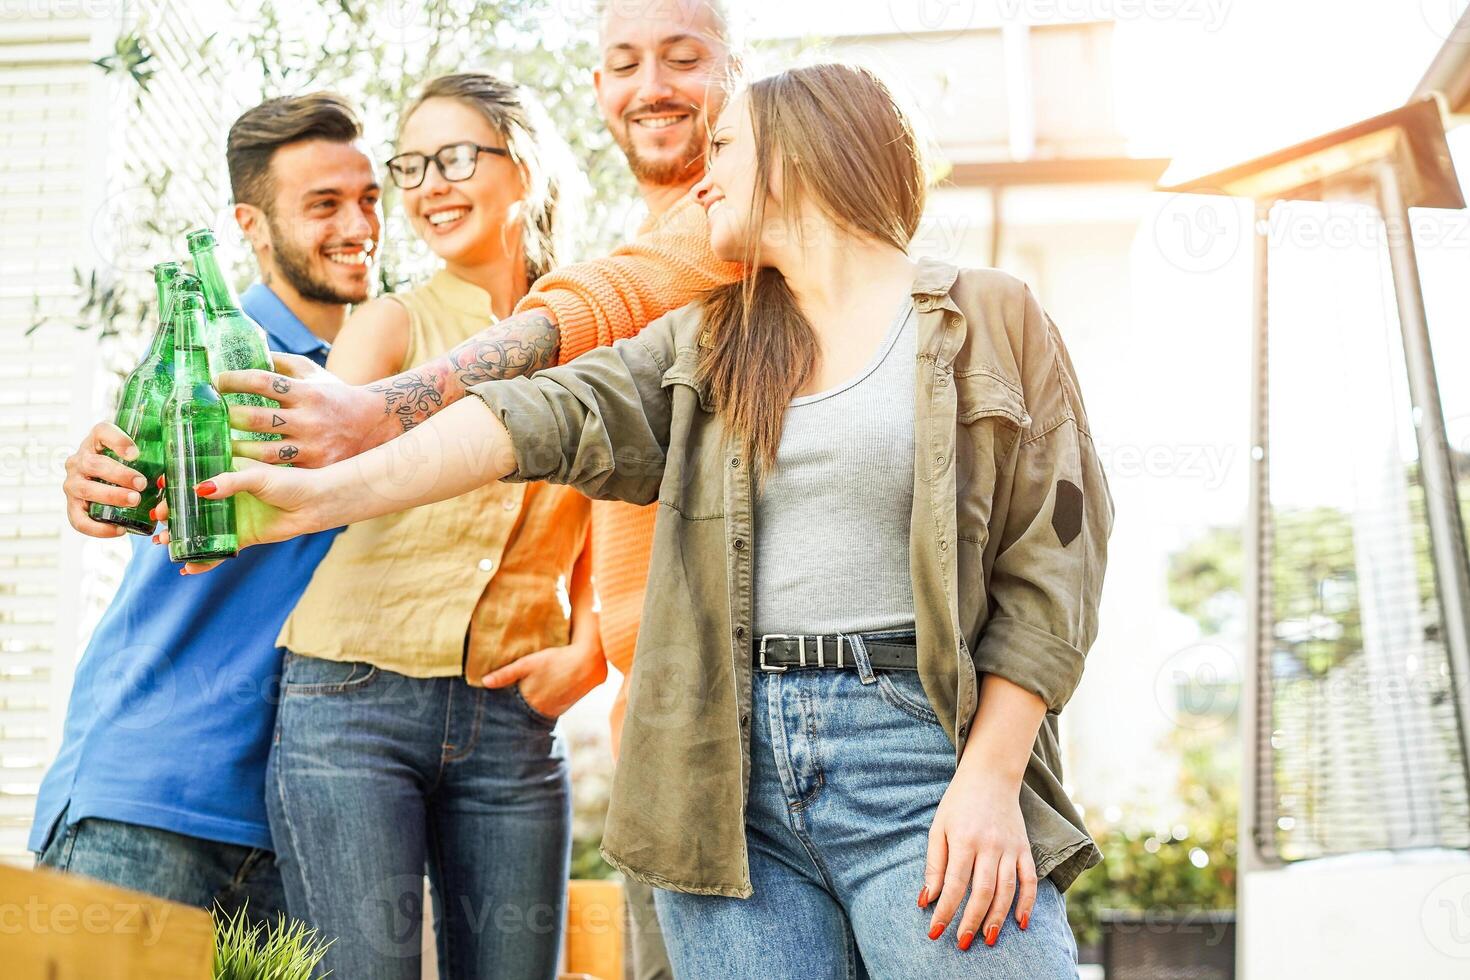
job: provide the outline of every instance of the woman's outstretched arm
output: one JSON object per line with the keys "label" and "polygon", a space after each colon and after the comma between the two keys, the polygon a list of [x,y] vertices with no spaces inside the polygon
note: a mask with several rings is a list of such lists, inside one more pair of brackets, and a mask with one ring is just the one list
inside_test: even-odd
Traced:
{"label": "woman's outstretched arm", "polygon": [[[670,396],[662,382],[665,366],[674,359],[676,318],[698,315],[684,310],[657,321],[637,337],[595,350],[571,364],[547,370],[536,377],[488,383],[471,389],[477,397],[463,399],[394,440],[362,454],[319,469],[283,468],[242,460],[243,468],[200,485],[197,492],[212,499],[242,494],[237,505],[237,531],[241,548],[356,522],[457,496],[496,479],[539,480],[573,486],[590,496],[646,504],[658,496],[669,436]],[[190,565],[190,573],[213,567]]]}
{"label": "woman's outstretched arm", "polygon": [[[242,460],[243,469],[222,474],[198,486],[197,493],[212,500],[237,495],[236,520],[240,548],[274,542],[333,527],[346,525],[450,498],[509,475],[515,464],[507,429],[478,398],[459,401],[404,436],[355,457],[318,469],[288,468]],[[186,575],[208,570],[213,564],[186,564]],[[168,542],[166,531],[159,540]]]}

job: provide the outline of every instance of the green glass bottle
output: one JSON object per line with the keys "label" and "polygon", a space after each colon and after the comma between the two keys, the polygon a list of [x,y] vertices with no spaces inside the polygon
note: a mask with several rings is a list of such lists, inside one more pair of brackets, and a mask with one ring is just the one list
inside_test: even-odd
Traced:
{"label": "green glass bottle", "polygon": [[[139,451],[138,459],[124,464],[141,473],[148,482],[136,506],[126,507],[93,503],[89,505],[89,515],[93,520],[122,527],[133,534],[151,534],[155,523],[149,515],[161,497],[157,482],[164,468],[164,450],[161,423],[162,411],[172,389],[174,350],[174,335],[170,307],[175,278],[182,273],[182,265],[176,261],[157,264],[153,269],[159,304],[159,323],[145,355],[124,382],[114,420],[116,425],[132,439]],[[116,460],[118,456],[105,448],[103,454]]]}
{"label": "green glass bottle", "polygon": [[226,404],[212,384],[208,349],[204,341],[205,322],[203,298],[196,277],[181,275],[177,281],[174,303],[174,370],[172,392],[164,410],[166,493],[169,506],[170,558],[179,562],[210,560],[234,556],[238,549],[233,498],[210,500],[197,496],[195,486],[232,469],[231,435]]}
{"label": "green glass bottle", "polygon": [[[211,229],[199,229],[188,233],[187,242],[202,289],[209,326],[208,342],[212,368],[215,373],[231,370],[257,369],[270,371],[274,369],[265,331],[242,311],[234,290],[224,275],[215,253],[216,239]],[[259,395],[231,393],[224,396],[226,404],[278,408],[278,403]],[[271,441],[280,439],[279,434],[266,434],[235,430],[232,437],[239,440]]]}

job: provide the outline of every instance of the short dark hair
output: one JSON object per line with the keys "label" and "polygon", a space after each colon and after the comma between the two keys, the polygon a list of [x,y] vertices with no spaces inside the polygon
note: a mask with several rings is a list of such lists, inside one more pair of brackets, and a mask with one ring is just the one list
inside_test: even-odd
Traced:
{"label": "short dark hair", "polygon": [[236,202],[254,205],[269,212],[275,195],[270,173],[270,162],[276,151],[284,146],[305,140],[320,139],[337,142],[350,142],[362,137],[362,125],[355,109],[344,97],[332,92],[316,92],[303,95],[272,98],[246,111],[231,126],[227,141],[226,158],[232,193]]}

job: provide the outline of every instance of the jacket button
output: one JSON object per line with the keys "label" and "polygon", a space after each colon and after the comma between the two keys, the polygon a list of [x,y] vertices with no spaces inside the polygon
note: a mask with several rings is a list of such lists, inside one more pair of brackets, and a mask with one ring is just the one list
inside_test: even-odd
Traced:
{"label": "jacket button", "polygon": [[743,551],[745,548],[745,540],[736,538],[733,543],[733,548],[737,551]]}
{"label": "jacket button", "polygon": [[946,540],[940,540],[938,547],[940,552],[946,552],[948,546]]}
{"label": "jacket button", "polygon": [[947,376],[941,375],[936,382],[939,387],[943,387],[947,386],[949,382]]}
{"label": "jacket button", "polygon": [[735,630],[735,635],[737,639],[743,640],[746,638],[747,632],[746,628],[742,625],[737,627]]}
{"label": "jacket button", "polygon": [[963,738],[967,736],[969,729],[969,722],[960,725],[957,731],[959,737]]}
{"label": "jacket button", "polygon": [[730,461],[731,468],[739,468],[741,464],[741,461],[739,457],[732,457]]}
{"label": "jacket button", "polygon": [[749,714],[742,712],[739,717],[740,727],[743,729],[748,729],[749,725]]}
{"label": "jacket button", "polygon": [[492,571],[494,564],[493,560],[489,558],[484,558],[479,561],[477,567],[482,572],[488,572]]}

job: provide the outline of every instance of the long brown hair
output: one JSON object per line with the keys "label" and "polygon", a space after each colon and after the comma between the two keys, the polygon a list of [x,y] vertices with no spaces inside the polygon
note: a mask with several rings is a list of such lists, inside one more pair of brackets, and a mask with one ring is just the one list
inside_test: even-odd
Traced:
{"label": "long brown hair", "polygon": [[713,290],[704,300],[702,334],[709,339],[700,362],[699,379],[708,384],[712,400],[743,445],[745,454],[762,478],[775,463],[786,407],[816,366],[819,342],[780,271],[761,267],[760,233],[766,218],[766,200],[776,167],[780,167],[781,213],[788,227],[796,227],[801,201],[809,200],[842,231],[906,250],[916,232],[925,206],[926,182],[923,155],[912,124],[888,88],[874,73],[862,67],[831,63],[793,69],[755,81],[744,92],[753,127],[756,172],[743,258],[747,271],[742,280]]}
{"label": "long brown hair", "polygon": [[536,99],[523,86],[484,72],[463,72],[440,76],[427,82],[400,117],[399,130],[417,108],[432,98],[452,98],[480,112],[503,138],[512,161],[519,167],[525,187],[522,238],[528,283],[533,283],[559,263],[559,246],[568,238],[568,193],[574,185],[569,172],[570,152]]}

